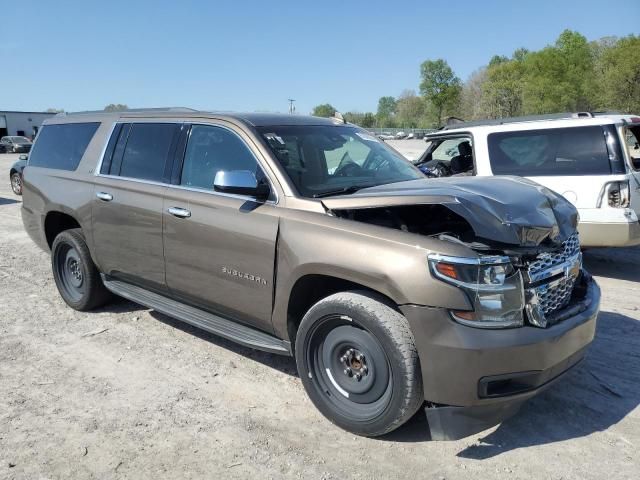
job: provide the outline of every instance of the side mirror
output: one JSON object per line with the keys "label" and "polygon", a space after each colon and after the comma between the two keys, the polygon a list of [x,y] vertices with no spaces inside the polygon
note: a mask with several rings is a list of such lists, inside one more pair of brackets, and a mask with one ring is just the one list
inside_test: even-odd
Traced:
{"label": "side mirror", "polygon": [[258,181],[254,173],[250,171],[242,170],[234,170],[230,171],[217,171],[214,181],[214,191],[218,192],[251,196],[263,201],[269,197],[270,191],[268,184]]}

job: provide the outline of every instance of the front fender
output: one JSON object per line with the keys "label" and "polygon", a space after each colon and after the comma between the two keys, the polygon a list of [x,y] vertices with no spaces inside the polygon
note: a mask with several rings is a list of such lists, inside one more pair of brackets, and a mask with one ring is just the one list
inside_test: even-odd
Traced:
{"label": "front fender", "polygon": [[433,278],[428,270],[427,255],[440,245],[439,253],[446,249],[449,254],[462,253],[454,251],[462,247],[396,230],[328,216],[314,215],[314,221],[286,218],[281,219],[277,258],[277,272],[273,318],[274,331],[283,338],[287,338],[287,316],[290,296],[298,280],[309,275],[320,275],[348,281],[379,293],[389,298],[398,305],[414,304],[459,309],[469,308],[468,299],[461,290]]}

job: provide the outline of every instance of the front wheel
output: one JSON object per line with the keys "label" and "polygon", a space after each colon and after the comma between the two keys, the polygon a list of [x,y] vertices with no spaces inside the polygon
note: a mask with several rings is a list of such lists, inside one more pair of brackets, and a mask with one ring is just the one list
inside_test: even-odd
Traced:
{"label": "front wheel", "polygon": [[110,294],[103,284],[98,271],[92,260],[81,229],[71,229],[62,232],[55,238],[51,250],[51,256],[53,275],[59,292],[64,301],[71,307],[80,311],[87,311],[102,305],[109,300]]}
{"label": "front wheel", "polygon": [[22,179],[21,175],[17,172],[14,172],[10,177],[11,187],[15,195],[22,195]]}
{"label": "front wheel", "polygon": [[300,377],[310,398],[325,417],[342,428],[356,434],[370,437],[383,435],[399,427],[414,414],[423,402],[422,380],[420,366],[413,335],[406,318],[382,298],[367,292],[352,291],[334,294],[316,303],[305,315],[298,330],[295,353]]}

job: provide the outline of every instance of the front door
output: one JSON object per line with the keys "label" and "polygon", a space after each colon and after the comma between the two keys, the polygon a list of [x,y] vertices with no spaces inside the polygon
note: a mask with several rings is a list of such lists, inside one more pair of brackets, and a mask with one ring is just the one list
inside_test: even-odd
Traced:
{"label": "front door", "polygon": [[181,171],[176,172],[174,183],[166,192],[163,207],[165,271],[168,288],[173,296],[180,300],[268,331],[272,331],[271,316],[274,281],[274,264],[278,225],[277,208],[273,202],[257,203],[250,197],[218,193],[213,190],[214,177],[218,171],[249,170],[259,176],[263,174],[254,155],[241,135],[223,126],[207,125],[193,125],[189,133]]}

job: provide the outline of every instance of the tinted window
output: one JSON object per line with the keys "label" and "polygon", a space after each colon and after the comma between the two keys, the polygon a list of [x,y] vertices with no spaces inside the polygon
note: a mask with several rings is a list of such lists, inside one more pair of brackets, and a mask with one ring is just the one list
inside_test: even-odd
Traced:
{"label": "tinted window", "polygon": [[29,165],[71,171],[76,169],[88,145],[100,124],[96,123],[69,123],[71,124],[48,125],[44,126],[39,133],[37,141],[31,151],[28,162]]}
{"label": "tinted window", "polygon": [[194,125],[191,130],[186,150],[181,178],[181,185],[197,188],[213,189],[215,175],[218,171],[247,170],[257,174],[258,165],[253,155],[241,139],[235,134],[223,128],[199,125]]}
{"label": "tinted window", "polygon": [[597,125],[592,127],[581,127],[527,131],[493,133],[488,136],[488,142],[491,166],[494,174],[500,174],[528,176],[603,175],[612,173],[603,129]]}
{"label": "tinted window", "polygon": [[[173,124],[155,123],[137,123],[131,125],[131,130],[126,141],[119,171],[119,175],[124,177],[157,181],[162,181],[169,152],[177,126]],[[112,165],[111,174],[118,174],[114,170]]]}

